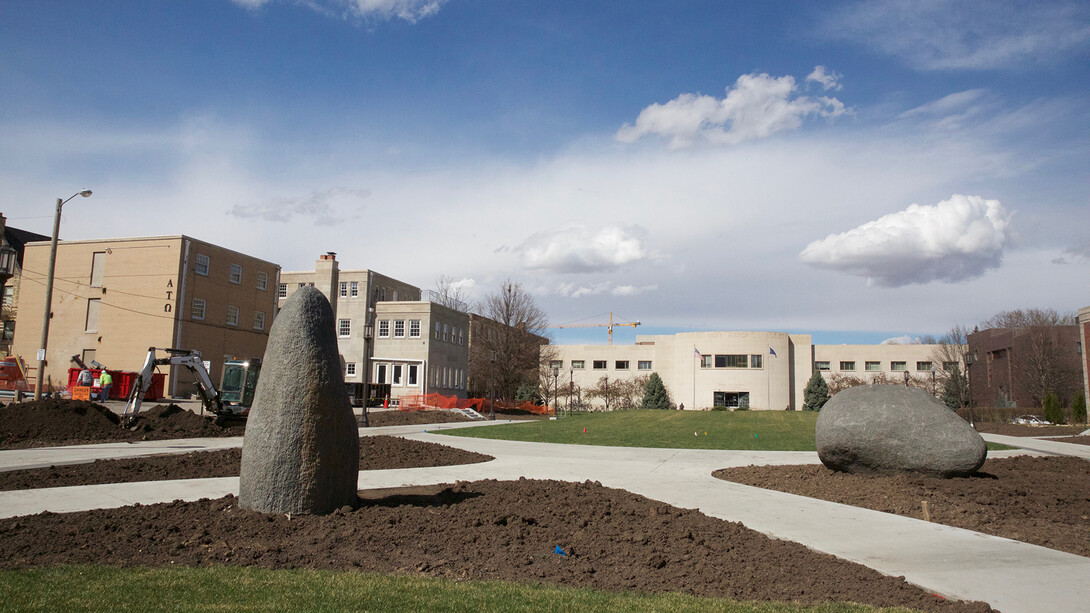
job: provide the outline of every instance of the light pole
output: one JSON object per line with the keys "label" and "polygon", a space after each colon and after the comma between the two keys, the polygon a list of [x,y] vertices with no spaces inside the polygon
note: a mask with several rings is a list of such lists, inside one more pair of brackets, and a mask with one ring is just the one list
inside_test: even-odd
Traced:
{"label": "light pole", "polygon": [[974,361],[974,356],[970,351],[964,354],[966,384],[968,391],[968,398],[969,420],[970,426],[975,429],[975,426],[973,422],[973,413],[972,409],[973,399],[970,372],[970,368]]}
{"label": "light pole", "polygon": [[559,367],[552,367],[552,372],[554,379],[554,417],[557,413],[558,397],[558,378],[560,370]]}
{"label": "light pole", "polygon": [[55,270],[56,255],[61,214],[63,205],[78,195],[88,197],[92,195],[92,190],[84,189],[66,199],[57,199],[51,243],[50,259],[48,264],[43,324],[40,346],[38,353],[38,368],[35,386],[34,401],[41,400],[42,386],[46,361],[46,353],[51,312],[51,304]]}
{"label": "light pole", "polygon": [[568,415],[571,416],[571,410],[572,398],[574,394],[574,367],[572,366],[569,371],[570,378],[569,387],[569,393],[567,405],[568,411]]}

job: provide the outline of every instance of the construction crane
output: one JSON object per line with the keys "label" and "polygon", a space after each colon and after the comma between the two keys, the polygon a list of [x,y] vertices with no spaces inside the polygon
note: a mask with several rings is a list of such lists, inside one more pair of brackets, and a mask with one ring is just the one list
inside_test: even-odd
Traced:
{"label": "construction crane", "polygon": [[596,327],[607,327],[608,333],[608,344],[612,346],[613,338],[613,328],[616,326],[626,326],[634,328],[642,324],[640,321],[621,323],[613,321],[613,313],[609,312],[609,323],[569,324],[550,326],[552,328]]}

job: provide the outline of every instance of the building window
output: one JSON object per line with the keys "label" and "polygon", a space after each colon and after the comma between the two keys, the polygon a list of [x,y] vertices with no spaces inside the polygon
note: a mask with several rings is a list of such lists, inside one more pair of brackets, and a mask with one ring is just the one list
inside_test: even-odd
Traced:
{"label": "building window", "polygon": [[652,361],[648,360],[639,360],[638,363],[638,370],[652,370]]}
{"label": "building window", "polygon": [[268,282],[268,274],[265,272],[258,272],[256,276],[256,289],[263,291],[267,290]]}
{"label": "building window", "polygon": [[15,325],[15,320],[8,320],[3,322],[3,330],[1,339],[4,344],[10,344],[13,342]]}
{"label": "building window", "polygon": [[550,369],[562,369],[563,367],[563,360],[551,360],[550,363]]}
{"label": "building window", "polygon": [[959,362],[955,361],[943,361],[943,370],[949,372],[959,368]]}
{"label": "building window", "polygon": [[85,332],[97,332],[98,330],[100,308],[101,304],[100,299],[88,299],[85,326]]}
{"label": "building window", "polygon": [[421,331],[421,320],[417,319],[415,320],[409,320],[409,338],[419,338]]}
{"label": "building window", "polygon": [[378,337],[383,338],[389,338],[389,320],[379,320],[378,325]]}
{"label": "building window", "polygon": [[287,285],[288,284],[284,283],[279,284],[278,297],[281,298],[287,298]]}
{"label": "building window", "polygon": [[916,366],[916,371],[928,371],[932,370],[933,363],[930,361],[917,361]]}
{"label": "building window", "polygon": [[356,363],[348,362],[346,365],[346,377],[354,377],[356,374]]}
{"label": "building window", "polygon": [[759,354],[755,354],[750,356],[750,368],[762,368],[763,356]]}
{"label": "building window", "polygon": [[230,267],[229,282],[235,284],[241,284],[242,280],[242,272],[243,270],[241,265],[231,263]]}
{"label": "building window", "polygon": [[700,355],[700,364],[701,368],[711,368],[713,364],[713,355]]}
{"label": "building window", "polygon": [[458,329],[458,344],[460,345],[464,345],[464,330],[462,329]]}
{"label": "building window", "polygon": [[403,366],[400,364],[394,364],[392,367],[392,385],[396,385],[399,386],[403,384],[402,378]]}
{"label": "building window", "polygon": [[450,332],[448,324],[443,324],[443,331],[442,340],[445,341],[449,341],[450,337],[449,332]]}
{"label": "building window", "polygon": [[607,367],[607,360],[593,360],[593,370],[605,370]]}
{"label": "building window", "polygon": [[882,369],[880,361],[865,361],[865,371],[881,371]]}
{"label": "building window", "polygon": [[407,380],[407,385],[415,387],[418,386],[418,378],[419,366],[415,364],[408,365]]}
{"label": "building window", "polygon": [[14,286],[10,285],[5,285],[3,291],[2,299],[0,302],[4,306],[10,306],[14,304]]}
{"label": "building window", "polygon": [[387,364],[376,364],[376,375],[375,379],[378,384],[385,384],[387,381]]}
{"label": "building window", "polygon": [[232,326],[237,326],[239,321],[239,307],[237,306],[228,305],[226,311],[226,324]]}
{"label": "building window", "polygon": [[195,273],[204,276],[208,276],[210,260],[209,256],[201,254],[197,254],[195,258]]}
{"label": "building window", "polygon": [[106,253],[104,252],[94,252],[92,255],[92,262],[90,280],[90,287],[101,287],[103,282],[103,272]]}
{"label": "building window", "polygon": [[265,313],[260,311],[255,311],[254,316],[254,321],[253,328],[256,330],[264,330],[265,324]]}
{"label": "building window", "polygon": [[729,355],[715,355],[714,360],[715,368],[748,368],[748,355],[727,354]]}
{"label": "building window", "polygon": [[585,360],[571,360],[571,368],[577,370],[581,370],[585,368]]}
{"label": "building window", "polygon": [[350,284],[350,297],[354,298],[358,297],[359,293],[359,285],[357,281],[351,281]]}
{"label": "building window", "polygon": [[206,300],[194,298],[192,302],[191,313],[192,320],[204,320],[206,315]]}
{"label": "building window", "polygon": [[394,320],[394,338],[405,338],[405,320]]}
{"label": "building window", "polygon": [[439,340],[441,335],[441,325],[438,321],[435,324],[434,334],[434,338],[435,340]]}
{"label": "building window", "polygon": [[615,370],[629,370],[629,360],[616,360],[615,363]]}
{"label": "building window", "polygon": [[307,284],[304,282],[300,282],[299,284],[298,282],[298,287],[301,288],[306,287]]}
{"label": "building window", "polygon": [[351,319],[338,319],[338,337],[346,338],[351,336]]}
{"label": "building window", "polygon": [[398,301],[398,291],[396,290],[392,290],[392,301]]}
{"label": "building window", "polygon": [[830,371],[830,361],[815,361],[815,369],[819,371]]}
{"label": "building window", "polygon": [[891,371],[907,371],[907,363],[903,361],[892,361],[891,364]]}
{"label": "building window", "polygon": [[839,371],[855,371],[856,366],[854,361],[840,361],[839,366]]}
{"label": "building window", "polygon": [[725,392],[717,391],[713,393],[713,406],[731,408],[749,408],[750,401],[748,392]]}
{"label": "building window", "polygon": [[339,297],[348,297],[348,282],[339,282]]}

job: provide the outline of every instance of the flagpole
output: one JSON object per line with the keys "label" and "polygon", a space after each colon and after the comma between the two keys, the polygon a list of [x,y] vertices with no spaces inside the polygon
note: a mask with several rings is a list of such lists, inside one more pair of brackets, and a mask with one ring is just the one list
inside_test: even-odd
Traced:
{"label": "flagpole", "polygon": [[[692,403],[691,407],[694,411],[696,407],[695,401],[696,393],[695,384],[696,367],[694,362],[693,371],[693,376],[692,399]],[[694,344],[694,353],[699,355],[699,353]]]}

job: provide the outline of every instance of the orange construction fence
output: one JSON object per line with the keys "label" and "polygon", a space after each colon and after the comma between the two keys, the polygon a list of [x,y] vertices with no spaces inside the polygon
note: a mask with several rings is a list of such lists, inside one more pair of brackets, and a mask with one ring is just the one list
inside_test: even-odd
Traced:
{"label": "orange construction fence", "polygon": [[546,406],[539,406],[529,402],[518,403],[498,401],[493,405],[485,398],[471,398],[465,399],[434,393],[423,395],[407,395],[399,398],[399,411],[416,411],[433,409],[466,409],[471,408],[482,414],[493,409],[497,411],[523,411],[539,415],[554,415],[554,408]]}

